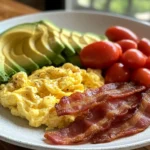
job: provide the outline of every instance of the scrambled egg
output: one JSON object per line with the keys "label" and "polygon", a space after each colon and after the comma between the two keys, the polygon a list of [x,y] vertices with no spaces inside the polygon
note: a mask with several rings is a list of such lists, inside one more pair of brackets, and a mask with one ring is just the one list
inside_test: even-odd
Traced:
{"label": "scrambled egg", "polygon": [[26,119],[29,121],[29,125],[34,127],[38,127],[42,125],[47,125],[48,129],[61,128],[67,125],[75,119],[74,116],[69,115],[58,117],[55,108],[55,104],[59,102],[60,98],[64,96],[68,96],[77,91],[82,92],[88,88],[95,88],[104,85],[104,80],[101,75],[101,71],[97,70],[87,69],[88,70],[81,69],[69,63],[67,63],[60,67],[57,68],[52,66],[48,67],[44,67],[34,72],[29,76],[24,72],[20,72],[14,75],[9,83],[0,85],[0,104],[5,107],[9,108],[12,114],[13,115],[21,117]]}

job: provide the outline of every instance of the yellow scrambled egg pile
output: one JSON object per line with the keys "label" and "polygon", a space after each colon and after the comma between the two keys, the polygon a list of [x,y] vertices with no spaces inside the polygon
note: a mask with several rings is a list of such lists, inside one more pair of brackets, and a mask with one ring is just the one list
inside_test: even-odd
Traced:
{"label": "yellow scrambled egg pile", "polygon": [[13,115],[21,117],[26,119],[29,121],[29,125],[34,127],[38,127],[42,125],[47,125],[48,129],[59,128],[63,127],[67,125],[74,120],[74,116],[69,115],[58,117],[55,108],[55,104],[59,102],[60,98],[64,96],[68,96],[77,91],[82,92],[88,88],[95,88],[104,85],[104,80],[101,75],[101,71],[97,70],[87,69],[88,70],[81,69],[69,63],[65,63],[62,67],[54,67],[52,66],[48,67],[44,67],[34,72],[29,76],[24,72],[20,72],[14,75],[9,83],[0,85],[0,104],[5,107],[9,108],[12,114]]}

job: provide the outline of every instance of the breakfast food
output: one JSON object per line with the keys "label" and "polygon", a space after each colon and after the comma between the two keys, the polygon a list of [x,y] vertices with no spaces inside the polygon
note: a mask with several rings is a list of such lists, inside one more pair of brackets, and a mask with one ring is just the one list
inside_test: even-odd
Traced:
{"label": "breakfast food", "polygon": [[97,34],[89,33],[81,33],[58,27],[48,21],[43,20],[38,22],[21,24],[7,30],[0,35],[0,62],[0,104],[5,107],[10,109],[12,115],[27,119],[31,127],[38,127],[44,124],[49,131],[44,134],[45,138],[51,143],[64,145],[89,142],[94,143],[108,142],[118,138],[134,134],[145,130],[150,124],[149,110],[150,106],[150,69],[150,41],[145,38],[141,39],[133,32],[125,27],[115,26],[108,28],[105,33],[106,36],[101,36]]}
{"label": "breakfast food", "polygon": [[[106,84],[100,88],[96,89],[88,90],[83,93],[78,92],[66,97],[61,98],[60,102],[55,106],[58,116],[68,115],[67,114],[76,116],[75,121],[70,124],[66,127],[55,131],[50,131],[45,133],[45,138],[52,144],[66,145],[84,143],[86,142],[95,143],[109,142],[119,138],[124,137],[138,133],[144,130],[149,127],[150,123],[150,116],[149,112],[150,104],[150,79],[149,60],[150,41],[146,39],[139,40],[138,36],[130,30],[126,28],[118,26],[107,28],[106,35],[112,42],[108,41],[103,41],[95,42],[86,46],[81,50],[80,55],[81,62],[85,67],[98,68],[104,70],[105,83],[109,83],[111,84]],[[132,80],[136,83],[131,83]]]}
{"label": "breakfast food", "polygon": [[105,83],[122,82],[127,82],[131,81],[147,86],[145,87],[150,87],[150,55],[149,57],[150,51],[150,40],[146,38],[144,38],[140,39],[135,33],[128,29],[124,27],[117,26],[113,26],[113,27],[108,28],[105,33],[107,37],[110,41],[104,40],[106,41],[100,41],[92,43],[86,46],[81,50],[80,54],[81,64],[86,67],[102,69],[105,73],[104,72]]}
{"label": "breakfast food", "polygon": [[[75,144],[82,142],[91,142],[98,143],[99,137],[103,136],[103,131],[104,133],[108,130],[114,125],[115,126],[118,122],[127,121],[124,123],[129,124],[129,127],[124,125],[123,124],[124,128],[119,129],[119,132],[116,131],[116,135],[114,135],[117,139],[117,133],[119,138],[127,134],[126,132],[131,131],[131,135],[134,130],[134,127],[137,128],[136,133],[137,133],[141,130],[145,129],[150,123],[149,116],[145,117],[149,107],[143,105],[146,101],[150,106],[149,91],[146,92],[142,98],[140,93],[146,89],[144,86],[137,86],[131,83],[117,83],[115,84],[111,83],[106,85],[101,88],[97,89],[98,90],[87,91],[83,94],[84,93],[80,93],[72,94],[64,103],[64,99],[60,100],[61,105],[59,106],[58,113],[62,107],[63,112],[68,110],[72,110],[72,108],[77,109],[76,114],[77,116],[74,122],[67,127],[56,131],[51,131],[46,133],[45,136],[52,144],[60,144],[64,145]],[[142,118],[137,125],[133,123],[128,122],[128,119],[137,120],[138,115]],[[78,101],[77,97],[84,97],[86,94],[86,98],[81,99],[89,104],[85,105],[81,100]],[[141,99],[143,100],[141,105],[142,106],[138,108]],[[74,111],[70,111],[66,114],[74,114]],[[76,107],[74,100],[79,104]],[[139,111],[138,114],[133,114],[137,111],[135,110]],[[83,110],[82,111],[78,109],[78,106]],[[145,116],[141,115],[145,113]],[[113,129],[112,131],[112,136],[113,136]],[[120,134],[120,130],[123,130]],[[128,130],[126,131],[124,134],[124,130]],[[66,106],[64,109],[64,105]],[[109,140],[113,140],[113,138]],[[57,111],[57,106],[56,109]],[[145,124],[144,122],[145,119]],[[132,128],[133,125],[133,130]]]}
{"label": "breakfast food", "polygon": [[86,69],[88,70],[80,69],[80,68],[69,63],[65,63],[62,67],[56,67],[52,66],[48,67],[44,67],[34,72],[29,76],[25,72],[20,72],[13,75],[12,80],[6,84],[1,84],[0,89],[0,104],[10,109],[12,115],[18,116],[26,119],[29,121],[29,125],[34,127],[38,127],[42,125],[46,125],[50,129],[57,128],[61,128],[67,125],[74,120],[75,116],[65,115],[67,116],[58,117],[55,110],[55,104],[59,102],[60,98],[64,96],[68,96],[75,92],[82,92],[89,88],[95,88],[104,85],[104,80],[101,74],[101,70]]}
{"label": "breakfast food", "polygon": [[23,71],[29,74],[33,71],[38,69],[44,66],[58,66],[62,65],[66,62],[69,62],[75,65],[81,66],[79,55],[80,52],[83,47],[91,43],[102,40],[107,39],[105,36],[102,37],[98,35],[90,33],[80,33],[75,31],[71,31],[63,28],[60,28],[48,21],[44,20],[38,22],[32,23],[27,23],[18,25],[11,28],[2,33],[0,37],[0,56],[1,60],[0,67],[0,83],[7,82],[11,77],[11,76],[17,72]]}
{"label": "breakfast food", "polygon": [[89,89],[84,92],[85,93],[78,92],[72,94],[71,96],[67,97],[62,97],[60,101],[55,107],[59,116],[70,114],[80,114],[87,110],[96,106],[103,101],[104,101],[108,98],[112,99],[119,98],[123,98],[126,96],[128,96],[137,92],[143,91],[146,88],[143,86],[138,86],[131,83],[126,83],[122,82],[124,83],[114,83],[106,84],[103,86],[99,88],[93,89]]}

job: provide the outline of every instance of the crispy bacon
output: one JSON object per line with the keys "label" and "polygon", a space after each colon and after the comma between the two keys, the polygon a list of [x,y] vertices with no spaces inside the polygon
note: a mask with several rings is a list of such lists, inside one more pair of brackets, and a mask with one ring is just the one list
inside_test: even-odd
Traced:
{"label": "crispy bacon", "polygon": [[111,128],[107,130],[104,132],[100,132],[93,136],[92,143],[97,143],[108,142],[116,139],[119,138],[135,134],[140,132],[146,129],[150,124],[150,89],[143,93],[142,101],[141,104],[139,108],[132,118],[131,118],[127,121],[120,121],[113,124],[112,124]]}
{"label": "crispy bacon", "polygon": [[89,89],[82,93],[79,92],[75,93],[68,97],[63,97],[57,105],[55,106],[58,116],[70,114],[74,114],[81,113],[86,110],[91,108],[99,104],[99,102],[104,101],[106,101],[109,97],[110,99],[115,98],[120,98],[133,94],[137,92],[143,91],[146,88],[143,86],[139,86],[132,83],[109,83],[111,84],[106,84],[103,86],[99,88],[95,89]]}
{"label": "crispy bacon", "polygon": [[[54,144],[60,144],[64,145],[73,144],[81,142],[86,142],[90,140],[95,134],[101,131],[105,131],[111,127],[112,122],[119,120],[121,119],[119,118],[127,118],[132,115],[140,102],[141,98],[141,94],[139,93],[134,93],[136,94],[126,96],[119,98],[108,98],[107,101],[103,101],[80,116],[77,117],[74,122],[67,127],[56,131],[53,131],[45,133],[45,138]],[[116,95],[116,91],[115,94],[113,95]],[[128,116],[128,117],[125,116],[129,115]]]}

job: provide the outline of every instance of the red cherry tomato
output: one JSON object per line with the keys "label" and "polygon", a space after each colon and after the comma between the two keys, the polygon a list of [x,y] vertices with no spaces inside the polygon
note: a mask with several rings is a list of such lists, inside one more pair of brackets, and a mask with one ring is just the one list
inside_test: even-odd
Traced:
{"label": "red cherry tomato", "polygon": [[150,56],[150,40],[146,39],[147,38],[143,38],[139,41],[138,45],[138,49],[144,53],[145,55]]}
{"label": "red cherry tomato", "polygon": [[136,49],[137,49],[137,43],[132,40],[127,40],[129,39],[125,40],[127,39],[123,40],[121,40],[117,42],[121,47],[123,52],[127,51],[129,49],[133,49],[131,48]]}
{"label": "red cherry tomato", "polygon": [[120,82],[125,82],[129,81],[130,75],[130,71],[121,63],[116,63],[112,65],[107,71],[105,77],[105,83]]}
{"label": "red cherry tomato", "polygon": [[125,65],[129,68],[135,69],[137,68],[144,67],[145,63],[146,65],[146,60],[147,58],[143,53],[136,49],[130,49],[125,52],[123,54],[121,58],[121,60],[123,63]]}
{"label": "red cherry tomato", "polygon": [[118,26],[114,26],[109,28],[108,28],[105,33],[106,35],[109,39],[110,40],[116,42],[124,39],[128,39],[132,40],[136,42],[138,42],[138,38],[137,35],[130,30],[124,27]]}
{"label": "red cherry tomato", "polygon": [[148,87],[150,87],[150,70],[146,68],[140,68],[136,70],[132,73],[132,78],[131,76],[132,81],[136,81],[135,82],[145,86]]}
{"label": "red cherry tomato", "polygon": [[113,43],[109,41],[99,41],[101,42],[96,42],[89,45],[83,48],[83,49],[80,53],[80,59],[83,66],[92,68],[96,68],[103,69],[108,67],[112,64],[116,62],[119,58],[120,54],[120,51],[119,51],[117,46]]}
{"label": "red cherry tomato", "polygon": [[150,57],[148,57],[146,61],[146,65],[145,66],[146,68],[150,69]]}
{"label": "red cherry tomato", "polygon": [[121,56],[122,56],[122,52],[123,54],[121,46],[117,43],[114,43],[118,48],[120,55]]}

